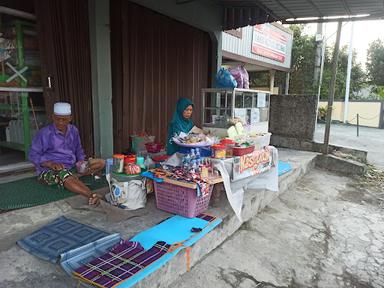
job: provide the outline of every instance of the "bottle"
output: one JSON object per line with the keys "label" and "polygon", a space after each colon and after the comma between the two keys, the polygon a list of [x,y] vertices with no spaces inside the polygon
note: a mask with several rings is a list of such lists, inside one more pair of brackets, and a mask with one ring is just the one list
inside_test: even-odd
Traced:
{"label": "bottle", "polygon": [[196,150],[192,149],[191,150],[190,156],[192,160],[196,159],[196,156],[195,151]]}
{"label": "bottle", "polygon": [[184,172],[188,172],[189,168],[189,164],[186,162],[184,162],[183,165],[183,170]]}
{"label": "bottle", "polygon": [[195,155],[196,155],[196,159],[200,159],[201,158],[200,149],[198,148],[196,148]]}
{"label": "bottle", "polygon": [[197,165],[196,160],[192,160],[191,173],[195,173],[197,170]]}
{"label": "bottle", "polygon": [[202,166],[201,170],[200,174],[201,172],[201,177],[204,178],[208,178],[209,176],[209,174],[207,166],[203,165],[205,166]]}
{"label": "bottle", "polygon": [[188,164],[188,167],[191,161],[191,158],[189,154],[188,153],[185,157],[185,163]]}

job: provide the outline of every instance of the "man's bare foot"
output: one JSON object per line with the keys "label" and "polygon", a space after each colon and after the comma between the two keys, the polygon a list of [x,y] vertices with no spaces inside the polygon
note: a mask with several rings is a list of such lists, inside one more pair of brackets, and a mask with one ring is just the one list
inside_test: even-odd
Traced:
{"label": "man's bare foot", "polygon": [[92,194],[88,201],[89,205],[95,205],[99,204],[101,198],[102,198],[101,196],[96,194]]}

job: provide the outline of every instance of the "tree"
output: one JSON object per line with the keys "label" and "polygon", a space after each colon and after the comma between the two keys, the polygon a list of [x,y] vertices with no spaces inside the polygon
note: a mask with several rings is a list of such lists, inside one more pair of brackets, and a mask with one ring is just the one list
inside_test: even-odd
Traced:
{"label": "tree", "polygon": [[[335,89],[335,99],[339,100],[345,98],[346,81],[348,62],[348,46],[343,46],[339,52],[338,64],[337,71]],[[356,53],[357,52],[353,51],[352,58],[352,64],[350,86],[350,93],[359,91],[362,87],[366,80],[364,72],[360,64],[356,63]],[[322,99],[327,99],[329,95],[329,86],[331,78],[332,54],[334,50],[329,47],[327,47],[325,55],[324,64],[323,80],[320,97]]]}
{"label": "tree", "polygon": [[[290,25],[290,28],[293,32],[293,41],[291,65],[290,88],[290,94],[303,94],[312,95],[317,94],[318,88],[313,86],[314,72],[315,64],[316,46],[315,37],[303,34],[305,25]],[[345,95],[347,68],[348,59],[347,46],[344,46],[340,51],[339,56],[335,92],[335,99],[344,99]],[[329,94],[329,85],[331,78],[331,66],[333,47],[326,47],[324,63],[323,78],[321,93],[321,99],[327,99]],[[350,90],[352,92],[357,92],[365,82],[365,76],[363,71],[361,65],[356,63],[356,52],[353,50]],[[250,85],[253,87],[269,87],[269,76],[268,72],[254,72],[250,73]],[[280,87],[280,92],[284,91],[285,83],[285,72],[277,72],[275,75],[275,86]]]}
{"label": "tree", "polygon": [[366,65],[369,79],[373,85],[384,86],[384,46],[383,42],[379,39],[377,39],[369,44],[369,47],[367,51],[367,60]]}
{"label": "tree", "polygon": [[[290,88],[290,94],[299,94],[314,93],[314,87],[312,87],[313,79],[314,63],[316,48],[315,37],[313,36],[304,35],[303,31],[305,26],[303,25],[290,25],[290,28],[293,32],[293,42],[291,63]],[[269,72],[250,72],[250,87],[269,87]],[[285,73],[283,72],[277,71],[275,75],[275,86],[279,87],[280,92],[284,92],[285,82]]]}
{"label": "tree", "polygon": [[316,43],[314,36],[304,35],[303,31],[305,26],[303,25],[290,25],[290,28],[293,32],[293,41],[291,65],[290,88],[290,94],[311,94],[315,93],[315,87],[313,87],[314,67],[315,67]]}

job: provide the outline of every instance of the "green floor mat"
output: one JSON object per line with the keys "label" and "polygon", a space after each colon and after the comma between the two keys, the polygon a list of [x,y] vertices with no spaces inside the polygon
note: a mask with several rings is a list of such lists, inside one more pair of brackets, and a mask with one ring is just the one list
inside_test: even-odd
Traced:
{"label": "green floor mat", "polygon": [[[0,184],[0,210],[9,210],[25,208],[45,204],[72,196],[77,195],[57,185],[49,186],[41,184],[37,181],[37,177],[32,177],[8,183]],[[85,176],[80,178],[92,191],[107,186],[108,184],[104,178],[96,180],[91,176]]]}

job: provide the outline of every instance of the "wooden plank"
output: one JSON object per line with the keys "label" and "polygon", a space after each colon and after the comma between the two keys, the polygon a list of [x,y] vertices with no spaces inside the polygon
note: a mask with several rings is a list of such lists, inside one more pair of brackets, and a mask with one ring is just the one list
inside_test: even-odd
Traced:
{"label": "wooden plank", "polygon": [[[164,183],[165,182],[179,186],[188,188],[192,189],[196,189],[197,188],[197,184],[195,183],[190,183],[176,180],[165,177],[166,178],[161,178],[164,179]],[[205,179],[205,180],[208,184],[213,185],[223,182],[223,181],[221,177],[214,177],[216,178]]]}
{"label": "wooden plank", "polygon": [[192,189],[196,189],[197,187],[196,183],[190,183],[176,180],[165,177],[164,179],[163,177],[164,182],[179,186]]}
{"label": "wooden plank", "polygon": [[223,181],[222,177],[220,176],[216,177],[207,179],[204,180],[206,180],[208,184],[213,185],[220,183],[224,182]]}

